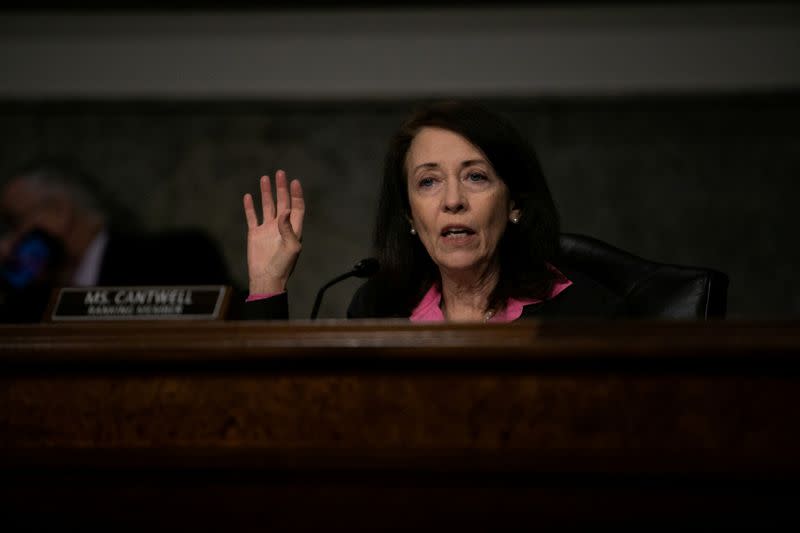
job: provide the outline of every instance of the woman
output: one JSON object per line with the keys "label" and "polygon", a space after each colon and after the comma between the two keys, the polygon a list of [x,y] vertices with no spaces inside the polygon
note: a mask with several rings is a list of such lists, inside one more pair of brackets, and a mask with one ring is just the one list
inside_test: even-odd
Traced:
{"label": "woman", "polygon": [[[507,321],[529,317],[606,316],[616,314],[619,303],[612,294],[577,272],[563,271],[557,267],[559,217],[535,153],[510,123],[480,105],[458,102],[442,102],[421,107],[401,127],[391,140],[385,163],[374,242],[381,271],[358,290],[348,309],[348,318],[407,317],[413,321]],[[289,181],[282,170],[276,174],[276,206],[267,176],[260,179],[264,222],[259,225],[250,193],[244,196],[244,209],[248,224],[248,265],[250,280],[250,306],[261,306],[260,316],[285,319],[288,307],[285,288],[300,252],[305,203],[299,181]]]}

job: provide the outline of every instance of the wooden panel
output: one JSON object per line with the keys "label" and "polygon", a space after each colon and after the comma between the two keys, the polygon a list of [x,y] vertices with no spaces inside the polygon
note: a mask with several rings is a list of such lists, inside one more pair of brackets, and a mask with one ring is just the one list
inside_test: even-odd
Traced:
{"label": "wooden panel", "polygon": [[405,322],[326,321],[287,323],[137,323],[0,326],[0,497],[13,519],[101,525],[122,518],[135,529],[151,522],[194,527],[321,529],[334,522],[356,530],[481,526],[501,530],[525,519],[542,526],[584,525],[635,525],[645,520],[672,526],[699,523],[762,526],[779,517],[794,520],[786,487],[800,480],[800,417],[799,386],[800,337],[795,323],[711,322],[526,322],[503,325],[416,325]]}

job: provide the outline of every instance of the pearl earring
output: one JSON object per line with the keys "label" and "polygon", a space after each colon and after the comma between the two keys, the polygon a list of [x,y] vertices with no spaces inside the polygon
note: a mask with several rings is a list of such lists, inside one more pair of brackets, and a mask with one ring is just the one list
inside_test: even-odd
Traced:
{"label": "pearl earring", "polygon": [[519,222],[519,218],[518,216],[514,216],[511,218],[511,222],[514,224],[518,224]]}
{"label": "pearl earring", "polygon": [[414,227],[411,227],[410,232],[411,235],[416,235],[417,233]]}

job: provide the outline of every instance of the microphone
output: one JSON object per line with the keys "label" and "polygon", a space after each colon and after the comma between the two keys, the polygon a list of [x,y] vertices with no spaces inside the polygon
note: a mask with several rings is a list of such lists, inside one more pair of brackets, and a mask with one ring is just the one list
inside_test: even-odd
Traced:
{"label": "microphone", "polygon": [[361,260],[355,264],[352,270],[338,276],[327,283],[318,291],[310,318],[316,319],[322,299],[324,291],[332,285],[350,277],[366,278],[371,276],[379,270],[379,263],[377,259],[370,257]]}

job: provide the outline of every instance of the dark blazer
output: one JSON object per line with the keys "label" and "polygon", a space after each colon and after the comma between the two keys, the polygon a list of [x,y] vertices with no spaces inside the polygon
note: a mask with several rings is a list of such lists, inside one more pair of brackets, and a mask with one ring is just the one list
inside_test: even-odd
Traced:
{"label": "dark blazer", "polygon": [[[556,297],[537,304],[531,304],[524,307],[520,319],[531,318],[541,319],[560,318],[614,318],[626,315],[624,302],[609,290],[577,271],[565,268],[557,267],[573,283]],[[396,300],[391,297],[379,277],[368,280],[358,288],[353,297],[347,311],[347,318],[407,318],[409,313],[397,310]],[[286,292],[270,298],[251,302],[245,305],[248,317],[269,320],[288,319],[288,296]]]}
{"label": "dark blazer", "polygon": [[231,277],[225,259],[216,242],[204,231],[192,228],[142,234],[111,232],[100,268],[98,285],[176,285],[231,284]]}
{"label": "dark blazer", "polygon": [[225,319],[230,320],[246,319],[244,301],[247,292],[236,284],[230,272],[225,258],[216,241],[201,228],[185,228],[146,234],[123,233],[111,232],[101,266],[98,285],[228,285],[232,291]]}

